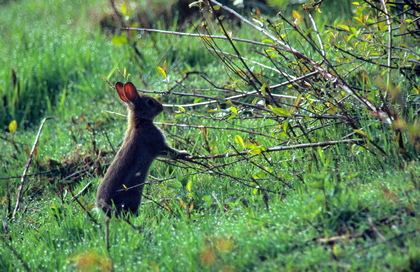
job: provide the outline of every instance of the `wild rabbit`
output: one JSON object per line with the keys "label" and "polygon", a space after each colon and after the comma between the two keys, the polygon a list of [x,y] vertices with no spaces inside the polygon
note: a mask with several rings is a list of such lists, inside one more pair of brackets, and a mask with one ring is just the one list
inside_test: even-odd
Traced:
{"label": "wild rabbit", "polygon": [[163,134],[153,123],[153,119],[162,112],[163,108],[161,103],[149,96],[145,95],[139,95],[133,83],[129,82],[126,83],[116,82],[115,87],[121,100],[127,103],[128,109],[128,126],[122,146],[117,153],[104,178],[98,188],[96,199],[96,205],[105,212],[106,242],[108,248],[109,221],[112,213],[119,215],[128,213],[137,214],[141,199],[143,187],[147,177],[149,169],[154,159],[159,156],[174,158],[183,158],[191,155],[185,151],[179,151],[170,147],[167,143]]}

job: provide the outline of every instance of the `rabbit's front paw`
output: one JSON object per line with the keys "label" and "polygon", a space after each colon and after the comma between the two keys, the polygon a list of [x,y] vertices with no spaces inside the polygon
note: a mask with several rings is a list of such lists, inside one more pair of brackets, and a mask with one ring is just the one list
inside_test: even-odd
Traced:
{"label": "rabbit's front paw", "polygon": [[183,159],[192,155],[190,154],[186,151],[182,150],[184,151],[179,151],[176,156],[176,158]]}

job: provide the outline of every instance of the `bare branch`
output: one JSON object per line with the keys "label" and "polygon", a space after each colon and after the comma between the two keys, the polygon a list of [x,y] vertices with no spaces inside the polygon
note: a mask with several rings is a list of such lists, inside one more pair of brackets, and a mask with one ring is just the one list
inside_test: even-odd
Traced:
{"label": "bare branch", "polygon": [[[360,144],[366,141],[363,139],[348,139],[350,140],[333,141],[321,142],[301,144],[294,145],[288,146],[280,146],[269,148],[268,148],[263,152],[275,152],[287,150],[302,149],[307,148],[322,147],[341,144]],[[243,152],[233,153],[218,154],[206,156],[197,155],[199,156],[192,156],[184,158],[187,160],[204,159],[226,158],[231,157],[240,156],[249,154],[249,151],[241,151]]]}
{"label": "bare branch", "polygon": [[54,117],[46,117],[48,118],[44,118],[39,129],[34,143],[31,151],[21,179],[20,186],[19,184],[15,208],[13,214],[13,219],[16,219],[16,215],[20,207],[20,204],[23,192],[23,188],[25,184],[26,176],[30,166],[31,166],[33,158],[33,155],[36,149],[39,139],[42,130],[46,121],[53,118]]}

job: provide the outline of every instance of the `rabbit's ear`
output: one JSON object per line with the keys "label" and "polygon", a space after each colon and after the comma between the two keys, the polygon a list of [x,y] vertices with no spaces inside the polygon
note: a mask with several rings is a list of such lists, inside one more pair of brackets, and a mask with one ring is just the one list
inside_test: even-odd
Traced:
{"label": "rabbit's ear", "polygon": [[134,84],[130,82],[128,82],[124,84],[124,92],[126,99],[133,103],[139,98],[139,95],[136,88]]}
{"label": "rabbit's ear", "polygon": [[115,89],[116,89],[119,96],[121,100],[125,101],[123,102],[128,102],[128,100],[126,96],[125,97],[124,88],[124,84],[120,82],[117,82],[115,85]]}

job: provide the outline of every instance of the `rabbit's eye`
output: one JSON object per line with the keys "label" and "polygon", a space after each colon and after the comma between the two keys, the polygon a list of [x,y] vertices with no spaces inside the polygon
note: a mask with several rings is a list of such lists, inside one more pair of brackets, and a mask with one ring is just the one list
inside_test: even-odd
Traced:
{"label": "rabbit's eye", "polygon": [[154,100],[153,99],[149,99],[148,98],[147,103],[149,106],[154,106],[155,104]]}

